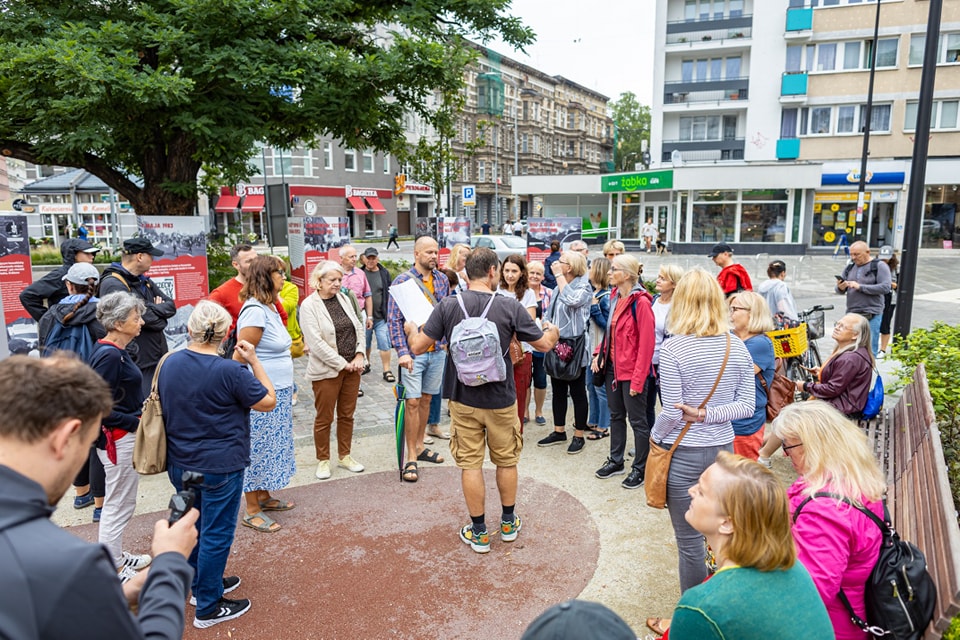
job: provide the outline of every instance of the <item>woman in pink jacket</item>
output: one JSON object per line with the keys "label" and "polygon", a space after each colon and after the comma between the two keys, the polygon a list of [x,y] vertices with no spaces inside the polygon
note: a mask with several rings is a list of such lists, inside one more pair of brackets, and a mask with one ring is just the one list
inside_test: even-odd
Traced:
{"label": "woman in pink jacket", "polygon": [[783,409],[772,426],[799,476],[788,491],[793,522],[793,534],[799,558],[811,575],[823,599],[833,624],[837,640],[862,640],[864,633],[853,622],[839,595],[843,592],[858,617],[865,618],[865,583],[877,560],[882,537],[880,529],[862,512],[835,497],[819,495],[825,493],[847,498],[883,518],[884,514],[882,498],[886,485],[882,472],[864,434],[855,424],[826,402],[817,400],[792,404]]}
{"label": "woman in pink jacket", "polygon": [[652,298],[639,280],[641,265],[632,255],[623,254],[613,257],[610,269],[610,284],[612,288],[607,325],[602,343],[597,347],[590,369],[597,375],[600,360],[606,360],[605,383],[608,403],[610,408],[610,455],[602,467],[595,472],[596,477],[603,479],[624,473],[624,456],[627,439],[627,419],[634,434],[636,452],[629,475],[622,481],[621,486],[627,489],[638,489],[643,483],[651,429],[647,421],[645,386],[652,384],[652,360],[655,342],[655,320],[651,306]]}

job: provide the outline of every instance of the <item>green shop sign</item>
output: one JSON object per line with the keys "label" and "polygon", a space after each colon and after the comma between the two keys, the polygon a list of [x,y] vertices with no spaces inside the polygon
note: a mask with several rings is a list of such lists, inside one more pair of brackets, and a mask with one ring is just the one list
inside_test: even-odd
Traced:
{"label": "green shop sign", "polygon": [[601,191],[605,193],[612,192],[626,192],[667,189],[673,189],[673,170],[662,170],[627,174],[607,175],[601,176]]}

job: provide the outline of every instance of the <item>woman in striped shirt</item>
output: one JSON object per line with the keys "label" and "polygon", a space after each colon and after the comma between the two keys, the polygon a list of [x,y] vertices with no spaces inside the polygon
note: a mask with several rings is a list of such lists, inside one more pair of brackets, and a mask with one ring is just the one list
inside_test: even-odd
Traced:
{"label": "woman in striped shirt", "polygon": [[[729,311],[716,279],[701,268],[695,268],[681,278],[675,289],[667,329],[671,336],[661,347],[659,369],[662,409],[651,432],[652,441],[665,448],[672,447],[687,421],[693,423],[673,454],[667,484],[667,504],[678,545],[680,587],[682,592],[702,582],[707,576],[703,538],[684,518],[690,504],[689,490],[722,450],[732,451],[734,436],[732,420],[750,417],[755,409],[753,362],[748,351],[740,339],[730,334]],[[729,355],[718,384],[705,407],[701,406],[717,379],[729,343]]]}

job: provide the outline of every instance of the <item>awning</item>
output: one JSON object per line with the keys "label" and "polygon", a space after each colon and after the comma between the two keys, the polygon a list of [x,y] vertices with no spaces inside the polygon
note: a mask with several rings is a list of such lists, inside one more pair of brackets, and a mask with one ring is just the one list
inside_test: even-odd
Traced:
{"label": "awning", "polygon": [[247,213],[253,213],[263,211],[265,207],[265,195],[247,195],[244,199],[241,209],[242,212]]}
{"label": "awning", "polygon": [[367,204],[372,211],[376,214],[386,214],[386,209],[382,204],[377,197],[366,196],[365,199]]}
{"label": "awning", "polygon": [[369,212],[363,198],[359,196],[352,196],[347,198],[350,204],[349,210],[350,208],[359,214],[366,214]]}
{"label": "awning", "polygon": [[214,208],[215,212],[228,213],[235,211],[238,207],[240,202],[240,197],[235,195],[221,195],[218,200]]}

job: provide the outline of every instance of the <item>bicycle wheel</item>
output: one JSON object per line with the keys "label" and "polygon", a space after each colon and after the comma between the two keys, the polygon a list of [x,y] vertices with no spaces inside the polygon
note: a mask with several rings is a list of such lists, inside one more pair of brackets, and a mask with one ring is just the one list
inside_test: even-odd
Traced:
{"label": "bicycle wheel", "polygon": [[804,366],[811,368],[818,368],[822,367],[822,359],[816,341],[812,340],[809,343],[808,348],[803,357],[805,361]]}

